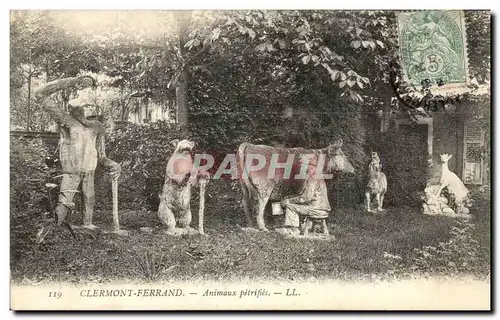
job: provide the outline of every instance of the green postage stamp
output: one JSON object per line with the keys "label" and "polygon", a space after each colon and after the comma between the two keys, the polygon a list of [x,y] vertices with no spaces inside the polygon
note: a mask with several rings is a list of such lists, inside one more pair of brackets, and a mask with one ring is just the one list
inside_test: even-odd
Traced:
{"label": "green postage stamp", "polygon": [[433,85],[450,85],[454,86],[467,83],[468,79],[467,66],[466,35],[463,10],[439,11],[426,11],[402,12],[398,14],[399,37],[402,63],[407,81],[416,86],[420,86],[428,80]]}

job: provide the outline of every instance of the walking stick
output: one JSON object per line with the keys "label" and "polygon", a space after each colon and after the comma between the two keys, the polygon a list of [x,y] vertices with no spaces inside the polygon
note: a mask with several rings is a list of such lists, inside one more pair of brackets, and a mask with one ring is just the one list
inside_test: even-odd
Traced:
{"label": "walking stick", "polygon": [[202,177],[200,180],[200,184],[199,205],[199,225],[198,230],[200,234],[204,234],[204,217],[205,197],[205,188],[208,181],[209,180]]}
{"label": "walking stick", "polygon": [[113,216],[113,228],[115,232],[118,232],[120,229],[118,211],[118,179],[112,178],[112,198],[113,206],[112,210]]}

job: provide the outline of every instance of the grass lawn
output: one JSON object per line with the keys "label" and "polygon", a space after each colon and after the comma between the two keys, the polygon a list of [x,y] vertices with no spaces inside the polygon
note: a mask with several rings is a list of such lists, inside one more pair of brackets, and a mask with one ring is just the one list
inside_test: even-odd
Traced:
{"label": "grass lawn", "polygon": [[[391,266],[384,256],[384,252],[401,257],[400,262],[403,267],[411,267],[415,255],[414,248],[425,246],[435,246],[450,239],[450,230],[458,221],[447,217],[434,217],[422,215],[419,208],[388,208],[384,214],[368,214],[358,209],[337,209],[331,215],[328,223],[336,241],[323,241],[304,239],[286,239],[273,232],[243,232],[240,227],[245,225],[245,219],[239,199],[237,194],[233,197],[207,197],[205,217],[205,231],[209,236],[172,237],[164,234],[155,212],[142,212],[121,210],[121,226],[132,233],[127,237],[119,237],[98,231],[83,234],[79,241],[71,238],[67,230],[48,236],[43,245],[33,244],[36,230],[30,230],[17,222],[11,224],[11,275],[14,282],[33,283],[49,281],[61,281],[74,283],[87,282],[103,283],[121,280],[137,279],[141,272],[137,263],[146,252],[152,252],[154,261],[163,253],[165,269],[158,273],[158,281],[203,279],[210,280],[272,279],[295,280],[315,278],[320,279],[370,279],[382,277],[390,272]],[[472,236],[478,243],[483,259],[477,262],[477,272],[486,275],[489,271],[490,243],[490,211],[489,202],[478,202],[471,212],[475,215]],[[103,228],[111,226],[111,211],[97,211],[93,222]],[[153,234],[146,234],[139,231],[142,226],[153,227]],[[193,227],[197,225],[196,216],[197,208],[193,203]],[[70,222],[77,223],[82,220],[80,216],[72,216]]]}

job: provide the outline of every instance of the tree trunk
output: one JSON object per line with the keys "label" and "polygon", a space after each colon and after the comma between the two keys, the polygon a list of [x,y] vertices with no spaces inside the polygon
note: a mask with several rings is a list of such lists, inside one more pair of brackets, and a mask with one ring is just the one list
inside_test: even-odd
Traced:
{"label": "tree trunk", "polygon": [[[120,98],[121,112],[121,120],[124,121],[128,121],[129,115],[129,104],[131,103],[130,98],[131,97],[124,97],[125,98]],[[120,88],[120,97],[122,97],[124,96],[124,87]]]}
{"label": "tree trunk", "polygon": [[381,132],[387,132],[389,128],[389,126],[390,118],[389,120],[390,114],[390,99],[384,99],[384,106],[383,110],[382,119]]}
{"label": "tree trunk", "polygon": [[[177,122],[181,124],[188,124],[189,107],[188,102],[189,73],[185,64],[179,78],[176,88],[177,117]],[[190,23],[191,17],[191,11],[180,11],[176,12],[176,16],[178,27],[179,44],[182,56],[184,59],[187,55],[187,48],[184,47],[189,38],[189,32],[188,28]]]}
{"label": "tree trunk", "polygon": [[381,128],[381,132],[386,132],[390,130],[391,112],[391,103],[393,95],[393,91],[386,91],[388,92],[384,92],[383,97],[384,104],[383,109],[382,119]]}
{"label": "tree trunk", "polygon": [[149,123],[151,119],[150,120],[149,107],[149,98],[147,97],[144,98],[145,114],[145,122],[148,122]]}
{"label": "tree trunk", "polygon": [[28,80],[27,78],[28,84],[28,92],[27,99],[28,97],[27,106],[27,127],[26,131],[30,131],[31,127],[31,82],[32,74],[30,69],[30,73],[28,75]]}
{"label": "tree trunk", "polygon": [[180,77],[176,87],[176,93],[177,113],[176,117],[178,123],[183,124],[188,124],[188,114],[189,110],[188,103],[188,81],[189,75],[187,70],[183,70]]}

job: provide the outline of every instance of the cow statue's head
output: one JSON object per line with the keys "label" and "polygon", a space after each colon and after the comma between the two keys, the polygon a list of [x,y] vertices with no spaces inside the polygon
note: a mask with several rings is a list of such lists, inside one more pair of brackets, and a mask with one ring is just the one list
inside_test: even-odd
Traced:
{"label": "cow statue's head", "polygon": [[353,173],[354,169],[341,149],[343,143],[342,139],[338,138],[331,144],[327,148],[327,152],[328,154],[327,159],[327,163],[326,172],[332,172],[336,171],[339,172],[344,172]]}

